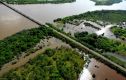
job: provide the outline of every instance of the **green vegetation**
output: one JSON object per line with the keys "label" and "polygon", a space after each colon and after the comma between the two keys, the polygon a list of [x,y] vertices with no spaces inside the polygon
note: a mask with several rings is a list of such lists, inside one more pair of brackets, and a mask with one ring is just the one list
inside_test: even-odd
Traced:
{"label": "green vegetation", "polygon": [[64,19],[60,19],[60,18],[54,21],[62,21],[64,23],[69,23],[75,20],[85,20],[83,19],[95,22],[98,21],[108,22],[113,23],[117,23],[118,25],[118,23],[126,21],[126,11],[120,10],[115,10],[117,11],[113,10],[104,10],[100,11],[94,11],[81,14],[77,15],[75,15],[63,18]]}
{"label": "green vegetation", "polygon": [[23,53],[21,52],[25,52],[27,51],[31,48],[35,46],[40,40],[41,39],[43,39],[47,37],[45,36],[49,36],[53,35],[53,31],[48,28],[44,26],[42,26],[42,27],[30,29],[31,30],[25,30],[18,33],[14,35],[3,40],[0,40],[0,67],[4,64],[10,61],[16,56],[21,56],[19,55]]}
{"label": "green vegetation", "polygon": [[119,27],[115,26],[111,28],[112,31],[115,35],[123,40],[125,40],[126,38],[126,29],[124,29],[121,27]]}
{"label": "green vegetation", "polygon": [[0,1],[6,2],[10,4],[34,4],[47,3],[63,3],[72,2],[76,0],[2,0]]}
{"label": "green vegetation", "polygon": [[98,5],[113,5],[111,4],[122,2],[122,0],[91,0],[97,3],[95,4]]}
{"label": "green vegetation", "polygon": [[126,56],[126,44],[118,41],[109,39],[105,37],[99,36],[98,36],[95,34],[88,34],[88,32],[83,32],[79,33],[75,33],[75,36],[77,40],[83,44],[88,44],[86,45],[95,50],[101,50],[101,52],[111,52]]}
{"label": "green vegetation", "polygon": [[7,80],[77,80],[83,68],[84,63],[83,59],[84,58],[77,53],[77,52],[67,48],[61,48],[57,49],[48,49],[42,54],[38,55],[38,57],[36,57],[36,58],[32,60],[28,63],[22,67],[18,68],[15,70],[10,71],[10,72],[2,77],[6,79]]}

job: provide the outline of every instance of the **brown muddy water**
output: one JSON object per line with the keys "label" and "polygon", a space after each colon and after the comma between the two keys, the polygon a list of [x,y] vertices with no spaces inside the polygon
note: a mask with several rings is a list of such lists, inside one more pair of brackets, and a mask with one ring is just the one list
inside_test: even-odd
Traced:
{"label": "brown muddy water", "polygon": [[126,80],[126,77],[125,77],[118,73],[114,70],[102,63],[93,58],[92,58],[90,63],[89,64],[87,68],[85,66],[82,73],[80,76],[80,79],[78,80]]}
{"label": "brown muddy water", "polygon": [[36,27],[38,27],[38,25],[34,23],[20,15],[13,11],[3,5],[0,4],[0,40],[12,35],[24,29],[28,29]]}

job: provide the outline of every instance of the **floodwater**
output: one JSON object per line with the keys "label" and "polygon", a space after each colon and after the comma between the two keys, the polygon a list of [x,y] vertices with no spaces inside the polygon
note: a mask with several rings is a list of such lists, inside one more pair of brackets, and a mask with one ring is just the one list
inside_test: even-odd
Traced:
{"label": "floodwater", "polygon": [[104,28],[100,28],[102,29],[96,32],[97,35],[101,35],[104,34],[104,36],[109,38],[112,39],[117,39],[115,35],[111,32],[110,28],[115,25],[106,25]]}
{"label": "floodwater", "polygon": [[0,5],[0,40],[12,35],[24,29],[29,29],[35,27],[39,26],[38,25],[34,23],[20,15],[13,11],[3,5]]}
{"label": "floodwater", "polygon": [[85,66],[79,80],[126,80],[126,78],[121,75],[114,70],[102,63],[92,58],[90,63],[89,64],[87,68]]}
{"label": "floodwater", "polygon": [[[80,23],[78,26],[71,24],[67,23],[63,26],[59,26],[60,22],[59,24],[57,23],[56,22],[56,27],[60,29],[64,29],[62,30],[65,31],[67,33],[71,33],[71,34],[73,37],[75,33],[79,32],[83,32],[87,31],[89,33],[97,33],[95,34],[100,35],[104,34],[105,37],[112,39],[117,39],[115,35],[112,33],[110,29],[113,25],[106,25],[105,27],[101,26],[96,23],[89,21],[85,21],[93,25],[94,26],[99,28],[99,30],[95,28],[88,26],[84,25],[84,22]],[[62,24],[61,23],[61,25],[62,25]]]}
{"label": "floodwater", "polygon": [[82,23],[79,25],[78,26],[67,23],[66,23],[64,28],[63,26],[63,30],[67,33],[71,33],[71,34],[73,37],[75,33],[80,32],[85,32],[86,31],[90,33],[94,33],[99,30],[96,29],[88,26],[83,25],[85,24],[83,23]]}

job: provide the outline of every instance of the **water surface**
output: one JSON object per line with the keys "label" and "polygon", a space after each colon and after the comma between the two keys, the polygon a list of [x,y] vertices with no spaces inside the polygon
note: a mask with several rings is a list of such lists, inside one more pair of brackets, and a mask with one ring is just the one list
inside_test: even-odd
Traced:
{"label": "water surface", "polygon": [[[81,80],[126,80],[126,78],[121,75],[114,70],[102,63],[93,58],[92,58],[90,63],[89,64],[87,68],[84,67],[83,73],[81,74],[80,79]],[[96,77],[93,76],[94,74],[95,76]]]}
{"label": "water surface", "polygon": [[20,15],[13,11],[3,5],[0,5],[0,40],[12,35],[24,29],[30,29],[31,28],[39,26],[29,20]]}

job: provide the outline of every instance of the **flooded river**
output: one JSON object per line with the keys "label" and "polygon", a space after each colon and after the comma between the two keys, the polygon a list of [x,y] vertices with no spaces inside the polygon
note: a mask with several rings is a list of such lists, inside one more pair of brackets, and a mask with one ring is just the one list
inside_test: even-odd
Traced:
{"label": "flooded river", "polygon": [[[61,18],[67,16],[74,15],[82,13],[89,11],[100,10],[126,10],[126,1],[108,6],[96,6],[95,3],[89,0],[77,0],[77,1],[72,3],[56,4],[37,4],[19,5],[10,5],[13,7],[17,9],[23,13],[29,16],[42,23],[43,25],[46,22],[53,22],[53,20],[57,18]],[[18,14],[4,6],[0,4],[0,39],[3,39],[24,29],[28,29],[30,28],[37,27],[39,26],[29,20]],[[88,69],[84,69],[90,74],[92,74],[88,76],[92,76],[94,73],[95,79],[93,80],[126,80],[126,79],[119,74],[118,73],[107,66],[103,64],[98,62],[95,60],[93,60],[89,65]],[[85,79],[80,79],[83,80],[91,80],[94,78],[90,77],[89,79],[89,77]],[[94,66],[97,65],[99,66]],[[85,76],[87,76],[86,74]]]}

